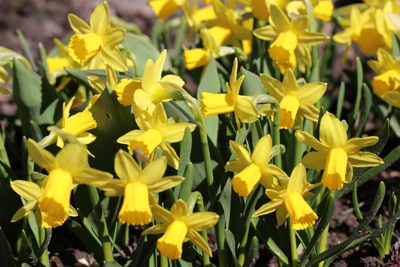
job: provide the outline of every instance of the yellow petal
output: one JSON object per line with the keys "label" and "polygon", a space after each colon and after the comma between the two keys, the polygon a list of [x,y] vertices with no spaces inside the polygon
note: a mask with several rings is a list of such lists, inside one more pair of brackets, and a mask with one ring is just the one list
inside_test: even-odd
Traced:
{"label": "yellow petal", "polygon": [[263,205],[257,210],[256,210],[252,216],[255,217],[256,217],[268,214],[274,212],[278,207],[282,205],[283,201],[282,199],[274,199]]}
{"label": "yellow petal", "polygon": [[17,211],[13,216],[11,219],[11,222],[15,222],[25,217],[26,216],[35,209],[37,205],[37,201],[29,201],[29,202],[17,210]]}
{"label": "yellow petal", "polygon": [[254,103],[252,102],[250,97],[238,95],[235,107],[235,114],[240,121],[244,123],[251,123],[257,121],[259,117],[259,114],[257,109]]}
{"label": "yellow petal", "polygon": [[324,169],[328,153],[324,151],[312,151],[308,153],[302,158],[301,163],[306,167],[310,169],[314,169],[319,170]]}
{"label": "yellow petal", "polygon": [[88,155],[86,152],[86,146],[82,144],[78,143],[70,143],[63,148],[56,156],[57,163],[59,167],[66,171],[70,172],[71,174],[82,171],[88,167]]}
{"label": "yellow petal", "polygon": [[131,182],[126,184],[125,189],[123,202],[118,217],[121,222],[131,225],[145,225],[151,222],[152,214],[149,203],[149,194],[147,185],[140,182]]}
{"label": "yellow petal", "polygon": [[117,94],[119,103],[120,103],[125,106],[133,105],[134,101],[134,94],[136,90],[137,89],[141,88],[141,79],[137,78],[127,79],[129,78],[124,78],[116,85],[115,90]]}
{"label": "yellow petal", "polygon": [[360,151],[355,153],[348,155],[348,160],[350,164],[354,167],[369,167],[378,166],[384,163],[384,161],[374,153]]}
{"label": "yellow petal", "polygon": [[271,4],[270,7],[270,21],[272,25],[278,29],[279,29],[280,32],[284,31],[288,31],[290,28],[290,22],[288,18],[285,14],[280,7],[274,4]]}
{"label": "yellow petal", "polygon": [[83,110],[85,111],[78,112],[71,116],[66,119],[64,127],[62,129],[76,136],[77,136],[82,133],[93,129],[97,127],[97,122],[95,121],[91,112],[87,110]]}
{"label": "yellow petal", "polygon": [[184,51],[184,55],[185,65],[188,70],[190,70],[207,65],[209,65],[208,64],[210,60],[210,55],[209,51],[206,50],[201,48],[196,48],[194,49],[186,50]]}
{"label": "yellow petal", "polygon": [[267,163],[270,161],[270,157],[272,146],[272,139],[270,135],[266,135],[261,138],[260,138],[255,147],[252,153],[251,160],[256,163],[260,166],[263,164]]}
{"label": "yellow petal", "polygon": [[175,217],[189,216],[189,210],[186,203],[181,199],[178,199],[173,205],[170,210],[171,214]]}
{"label": "yellow petal", "polygon": [[109,26],[110,26],[109,15],[109,11],[107,2],[103,2],[96,6],[96,7],[92,13],[90,19],[90,24],[93,30],[93,32],[103,35],[106,31]]}
{"label": "yellow petal", "polygon": [[28,152],[31,157],[35,163],[49,171],[54,168],[55,158],[53,154],[52,154],[48,151],[42,148],[32,139],[28,139]]}
{"label": "yellow petal", "polygon": [[184,133],[186,128],[190,128],[189,129],[192,133],[197,125],[190,123],[173,123],[171,124],[165,125],[162,130],[163,140],[166,142],[173,143],[182,141]]}
{"label": "yellow petal", "polygon": [[320,0],[313,10],[313,15],[317,18],[321,20],[326,22],[330,21],[333,13],[334,7],[333,2],[329,0],[325,1],[324,0]]}
{"label": "yellow petal", "polygon": [[304,165],[300,163],[301,164],[296,165],[291,174],[290,177],[287,188],[287,192],[290,193],[297,192],[302,194],[303,192],[304,185],[307,184],[306,177],[307,174]]}
{"label": "yellow petal", "polygon": [[90,27],[85,21],[81,19],[77,16],[73,14],[69,14],[68,16],[68,20],[71,27],[74,32],[78,34],[85,34],[91,32],[91,28]]}
{"label": "yellow petal", "polygon": [[127,151],[120,150],[116,153],[115,157],[114,164],[115,171],[119,178],[124,181],[128,182],[132,182],[137,180],[141,172],[141,170],[139,166],[129,153],[125,152]]}
{"label": "yellow petal", "polygon": [[182,252],[182,245],[188,231],[188,228],[184,222],[176,220],[169,224],[163,236],[157,240],[157,248],[160,252],[162,254],[168,258],[175,260],[181,258]]}
{"label": "yellow petal", "polygon": [[195,231],[202,231],[207,229],[213,226],[218,222],[219,218],[219,217],[216,213],[212,212],[197,212],[185,217],[181,219],[184,220],[187,226],[191,229]]}
{"label": "yellow petal", "polygon": [[324,171],[321,182],[322,182],[324,186],[331,190],[337,190],[343,188],[343,182],[345,181],[348,158],[347,154],[342,148],[338,147],[339,148],[332,148],[328,154],[326,162]]}
{"label": "yellow petal", "polygon": [[208,255],[211,257],[212,255],[212,253],[211,249],[208,244],[199,233],[194,230],[190,228],[189,229],[187,235],[187,236],[193,243],[195,245]]}
{"label": "yellow petal", "polygon": [[37,200],[41,195],[42,191],[40,187],[35,183],[23,180],[16,180],[9,183],[11,187],[16,193],[22,197],[27,200]]}
{"label": "yellow petal", "polygon": [[49,228],[54,228],[62,225],[68,217],[69,212],[70,196],[72,188],[73,182],[72,177],[70,173],[58,168],[50,171],[48,177],[45,181],[43,192],[41,196],[38,201],[38,206],[40,210],[42,221],[42,227]]}
{"label": "yellow petal", "polygon": [[139,181],[140,181],[147,184],[152,184],[160,180],[163,176],[167,167],[167,161],[165,157],[161,157],[153,161],[148,165],[145,168],[142,172],[140,176]]}
{"label": "yellow petal", "polygon": [[326,112],[323,116],[320,123],[320,139],[322,143],[327,145],[331,147],[336,147],[344,145],[347,141],[347,134],[345,129],[342,123],[332,114],[328,112]]}
{"label": "yellow petal", "polygon": [[170,16],[181,7],[180,1],[170,0],[150,0],[148,3],[152,8],[160,20],[164,20]]}
{"label": "yellow petal", "polygon": [[[229,144],[234,153],[240,161],[247,165],[249,165],[252,161],[252,160],[248,151],[245,147],[235,142],[236,141],[229,140]],[[234,170],[229,169],[227,170],[235,171],[237,170]]]}
{"label": "yellow petal", "polygon": [[161,179],[153,183],[148,185],[150,191],[155,192],[162,192],[169,189],[174,187],[180,184],[184,179],[184,177],[180,176],[167,176],[169,177],[164,177]]}
{"label": "yellow petal", "polygon": [[318,151],[325,151],[329,150],[329,146],[326,145],[322,143],[309,133],[302,131],[298,130],[295,132],[295,136],[298,141],[303,143],[313,148]]}
{"label": "yellow petal", "polygon": [[400,86],[400,84],[399,80],[395,78],[399,76],[400,72],[400,71],[399,71],[395,69],[391,69],[391,70],[386,71],[378,75],[373,78],[372,83],[373,90],[376,95],[380,97],[382,97],[384,93],[391,91],[397,90]]}

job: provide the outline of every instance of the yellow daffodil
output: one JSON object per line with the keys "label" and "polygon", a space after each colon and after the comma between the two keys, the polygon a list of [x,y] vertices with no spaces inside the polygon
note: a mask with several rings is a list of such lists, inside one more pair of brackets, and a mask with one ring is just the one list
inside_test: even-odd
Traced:
{"label": "yellow daffodil", "polygon": [[[310,3],[312,5],[313,11],[313,16],[316,18],[326,22],[330,21],[333,13],[334,7],[334,3],[330,0],[311,0]],[[291,1],[286,5],[286,10],[288,14],[300,14],[305,15],[307,14],[305,2],[303,1]]]}
{"label": "yellow daffodil", "polygon": [[89,184],[94,186],[98,186],[106,183],[112,178],[111,174],[88,167],[88,155],[86,152],[86,146],[80,143],[71,143],[66,146],[55,156],[48,151],[42,148],[34,140],[28,139],[28,152],[34,162],[48,172],[48,176],[43,183],[43,191],[38,200],[38,207],[41,213],[42,227],[49,228],[57,227],[63,224],[69,215],[70,194],[74,184]]}
{"label": "yellow daffodil", "polygon": [[[42,188],[35,183],[29,181],[19,180],[14,181],[10,182],[11,188],[18,194],[28,202],[25,205],[18,209],[12,218],[10,222],[15,222],[25,217],[31,212],[35,212],[35,216],[37,221],[41,225],[41,218],[39,209],[37,204],[43,193]],[[68,215],[75,218],[78,214],[74,207],[69,205]]]}
{"label": "yellow daffodil", "polygon": [[313,169],[325,169],[321,180],[323,185],[331,190],[337,190],[343,188],[343,183],[347,183],[351,182],[353,174],[353,167],[364,167],[377,166],[383,163],[383,160],[374,153],[368,152],[360,151],[361,148],[374,145],[378,142],[378,137],[374,136],[359,138],[354,138],[348,139],[345,127],[333,114],[326,112],[323,116],[320,123],[320,141],[308,133],[303,131],[296,131],[295,135],[297,140],[315,149],[317,151],[312,151],[306,154],[301,162],[308,168]]}
{"label": "yellow daffodil", "polygon": [[157,249],[165,256],[171,259],[177,259],[181,258],[182,252],[182,244],[189,240],[204,252],[210,256],[212,256],[212,252],[208,244],[198,232],[205,230],[215,225],[220,217],[215,212],[201,212],[191,213],[184,201],[179,199],[173,205],[169,211],[158,205],[155,205],[151,208],[155,219],[162,224],[158,224],[148,228],[142,233],[143,235],[164,233],[162,237],[157,240]]}
{"label": "yellow daffodil", "polygon": [[386,47],[385,41],[383,37],[379,32],[374,18],[375,14],[371,9],[367,9],[361,12],[357,7],[352,7],[349,20],[344,20],[340,21],[340,23],[344,29],[342,32],[336,33],[333,37],[334,41],[346,45],[346,49],[348,49],[353,41],[358,44],[361,50],[364,54],[368,54],[375,53],[379,47]]}
{"label": "yellow daffodil", "polygon": [[255,105],[252,101],[252,97],[239,95],[240,87],[244,79],[244,75],[243,75],[237,79],[237,74],[238,64],[236,57],[233,64],[232,72],[230,78],[230,82],[226,84],[227,94],[219,94],[204,92],[201,93],[201,97],[202,115],[205,117],[219,114],[223,114],[233,112],[235,113],[235,117],[236,123],[238,128],[240,128],[240,122],[249,123],[257,121],[259,116],[259,113]]}
{"label": "yellow daffodil", "polygon": [[[74,102],[74,97],[67,102],[68,103],[63,102],[63,112],[61,120],[56,124],[57,128],[70,134],[76,137],[78,141],[84,144],[89,144],[95,141],[96,138],[97,137],[87,131],[91,130],[97,127],[97,123],[94,119],[92,113],[86,109],[82,111],[76,113],[70,116],[70,111],[72,106]],[[63,138],[59,134],[52,130],[49,135],[39,142],[44,147],[56,142],[57,146],[61,148],[64,147],[64,142]]]}
{"label": "yellow daffodil", "polygon": [[379,97],[388,103],[396,107],[400,107],[400,60],[393,57],[390,53],[383,49],[378,49],[377,54],[377,60],[370,60],[367,62],[369,66],[377,75],[373,78],[372,83],[373,92]]}
{"label": "yellow daffodil", "polygon": [[180,9],[187,1],[188,0],[149,0],[148,3],[152,8],[157,16],[160,20],[164,20],[170,16],[176,11]]}
{"label": "yellow daffodil", "polygon": [[328,36],[322,33],[312,32],[308,32],[309,20],[308,16],[297,16],[290,21],[283,11],[277,6],[271,3],[270,10],[270,25],[265,26],[254,30],[253,34],[258,38],[269,41],[273,41],[268,50],[269,56],[276,64],[280,69],[283,74],[287,68],[294,70],[297,65],[297,58],[305,65],[310,67],[312,63],[310,52],[310,46],[318,45],[328,39]]}
{"label": "yellow daffodil", "polygon": [[309,184],[306,179],[307,174],[305,168],[302,164],[298,164],[293,170],[290,177],[286,188],[284,187],[278,190],[274,189],[266,189],[265,193],[270,200],[269,202],[261,206],[252,216],[255,217],[268,214],[276,211],[276,216],[278,225],[282,225],[288,216],[291,220],[292,226],[294,230],[303,230],[314,225],[318,217],[306,201],[314,195],[309,191],[320,185],[313,185]]}
{"label": "yellow daffodil", "polygon": [[262,83],[267,92],[280,102],[280,128],[288,129],[294,127],[299,127],[303,121],[304,117],[312,121],[317,121],[319,116],[319,111],[313,104],[320,100],[327,88],[327,84],[320,82],[313,82],[300,86],[296,80],[294,73],[291,69],[287,69],[282,82],[277,80],[271,76],[264,74],[260,74]]}
{"label": "yellow daffodil", "polygon": [[217,45],[214,39],[211,35],[207,29],[202,29],[200,32],[200,37],[203,44],[203,48],[196,48],[192,49],[184,50],[184,57],[186,68],[189,70],[203,66],[208,65],[211,57],[216,58],[230,54],[232,54],[235,52],[233,48],[229,47],[221,47]]}
{"label": "yellow daffodil", "polygon": [[163,155],[167,157],[168,165],[176,169],[178,168],[179,159],[173,147],[168,144],[182,141],[185,129],[187,126],[192,132],[195,128],[195,124],[183,122],[179,123],[168,123],[166,113],[161,102],[155,106],[153,113],[136,108],[134,109],[135,119],[139,129],[133,130],[118,138],[117,142],[119,143],[128,145],[128,149],[132,154],[137,148],[146,155],[145,156],[150,157],[158,146],[162,150]]}
{"label": "yellow daffodil", "polygon": [[47,62],[48,70],[50,75],[57,75],[57,73],[61,71],[64,73],[64,68],[81,68],[81,65],[73,60],[69,54],[68,47],[62,43],[59,39],[55,38],[54,42],[56,46],[59,51],[59,54],[53,57],[47,57]]}
{"label": "yellow daffodil", "polygon": [[125,106],[133,105],[134,101],[134,96],[133,98],[136,89],[140,89],[142,86],[142,80],[139,78],[123,78],[114,88],[116,92],[119,103]]}
{"label": "yellow daffodil", "polygon": [[110,27],[110,19],[109,10],[107,2],[103,2],[96,7],[90,17],[90,25],[72,13],[67,16],[72,29],[76,33],[71,36],[70,41],[68,45],[69,53],[73,60],[81,64],[87,69],[104,69],[107,63],[115,69],[122,72],[127,71],[127,61],[122,54],[118,47],[118,45],[124,40],[125,30],[122,28]]}
{"label": "yellow daffodil", "polygon": [[136,162],[129,153],[119,149],[115,156],[115,172],[120,179],[113,179],[107,184],[99,187],[105,191],[106,196],[119,196],[123,195],[123,202],[118,217],[121,222],[132,225],[144,225],[150,223],[152,217],[152,213],[150,207],[153,203],[151,194],[157,192],[161,192],[176,186],[183,181],[184,178],[180,176],[173,176],[163,177],[167,166],[167,161],[165,157],[159,158],[151,162],[142,170],[140,166]]}
{"label": "yellow daffodil", "polygon": [[184,6],[183,8],[183,12],[190,30],[188,34],[188,39],[189,39],[201,29],[204,25],[206,21],[212,21],[216,19],[217,15],[215,14],[213,6],[211,5],[201,6],[200,8],[198,1],[194,0],[195,1],[187,1]]}
{"label": "yellow daffodil", "polygon": [[[212,1],[216,17],[214,21],[210,22],[211,26],[209,28],[210,33],[213,37],[218,45],[230,45],[242,49],[248,55],[251,51],[251,33],[253,25],[251,19],[244,19],[239,11],[237,10],[235,5],[226,4],[222,1],[214,0]],[[237,1],[230,1],[231,3],[235,3]]]}
{"label": "yellow daffodil", "polygon": [[243,197],[247,196],[252,192],[259,182],[266,188],[274,188],[280,184],[280,181],[285,180],[287,176],[286,173],[276,166],[268,163],[276,154],[280,152],[278,147],[272,148],[272,139],[270,135],[266,135],[258,141],[251,156],[245,147],[233,141],[229,142],[232,149],[237,158],[229,162],[225,165],[225,169],[237,173],[232,180],[233,190],[241,196]]}
{"label": "yellow daffodil", "polygon": [[[157,104],[163,101],[168,101],[173,99],[174,92],[179,91],[183,91],[184,82],[179,76],[170,74],[162,77],[162,73],[167,54],[167,50],[163,50],[157,59],[155,63],[149,59],[146,63],[142,79],[141,80],[141,88],[134,89],[134,94],[133,96],[134,102],[140,109],[145,110],[152,112]],[[125,93],[124,98],[129,98],[127,93],[126,95]]]}

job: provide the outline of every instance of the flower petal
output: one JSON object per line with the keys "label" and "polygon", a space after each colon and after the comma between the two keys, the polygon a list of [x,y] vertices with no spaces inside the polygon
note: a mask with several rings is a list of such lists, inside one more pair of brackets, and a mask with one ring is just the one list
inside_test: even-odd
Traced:
{"label": "flower petal", "polygon": [[16,193],[22,197],[27,200],[35,201],[41,196],[42,192],[41,188],[35,183],[29,181],[21,180],[16,180],[9,183],[11,187]]}
{"label": "flower petal", "polygon": [[343,125],[332,113],[326,112],[323,116],[320,123],[320,139],[322,143],[327,145],[331,147],[335,147],[344,145],[347,141],[347,134],[345,129]]}
{"label": "flower petal", "polygon": [[213,226],[217,223],[219,219],[219,215],[213,212],[197,212],[190,215],[182,218],[185,222],[187,226],[195,231],[202,231],[207,229]]}
{"label": "flower petal", "polygon": [[88,155],[86,151],[86,146],[80,143],[71,143],[63,147],[63,149],[56,155],[56,159],[58,166],[64,170],[66,170],[72,174],[78,172],[82,171],[88,167]]}
{"label": "flower petal", "polygon": [[325,168],[325,165],[328,153],[324,151],[313,151],[308,153],[302,158],[301,163],[305,166],[310,169],[313,169],[320,170]]}
{"label": "flower petal", "polygon": [[376,144],[379,140],[379,137],[375,136],[368,136],[370,137],[357,138],[353,138],[349,139],[345,146],[343,146],[343,150],[344,148],[348,154],[351,154],[357,152],[362,148],[367,146],[371,146]]}
{"label": "flower petal", "polygon": [[127,182],[129,181],[133,181],[137,180],[141,172],[141,168],[139,166],[129,153],[125,151],[121,150],[120,150],[116,153],[115,157],[114,164],[115,171],[118,177],[122,180]]}
{"label": "flower petal", "polygon": [[258,141],[253,151],[251,156],[251,160],[255,163],[261,166],[262,165],[269,162],[270,158],[270,154],[272,146],[272,139],[270,135],[265,135]]}
{"label": "flower petal", "polygon": [[384,163],[384,162],[380,157],[373,153],[369,152],[365,152],[359,151],[360,152],[353,153],[348,155],[348,159],[350,164],[354,167],[371,167],[380,165]]}
{"label": "flower petal", "polygon": [[183,200],[179,199],[173,204],[173,205],[170,210],[171,214],[175,217],[189,216],[189,211],[187,205]]}
{"label": "flower petal", "polygon": [[90,19],[90,24],[94,32],[103,35],[106,31],[107,29],[110,25],[109,11],[107,2],[104,2],[100,4],[96,6],[96,7],[92,13]]}
{"label": "flower petal", "polygon": [[163,176],[165,172],[167,165],[167,159],[164,157],[162,157],[150,162],[150,164],[146,166],[144,170],[142,171],[138,180],[148,185],[152,184],[160,180]]}
{"label": "flower petal", "polygon": [[212,252],[211,249],[208,244],[199,233],[194,230],[189,228],[189,230],[187,234],[187,236],[193,243],[194,244],[204,252],[211,257],[212,256]]}
{"label": "flower petal", "polygon": [[73,31],[77,34],[86,34],[92,32],[92,30],[90,26],[83,20],[77,16],[73,14],[69,14],[68,16],[68,20]]}
{"label": "flower petal", "polygon": [[181,183],[184,179],[184,177],[180,176],[167,176],[153,183],[148,185],[148,187],[151,192],[162,192],[166,190],[176,186]]}
{"label": "flower petal", "polygon": [[313,148],[318,151],[326,151],[330,148],[328,146],[322,143],[313,136],[307,132],[298,130],[295,132],[295,136],[298,141],[307,145]]}
{"label": "flower petal", "polygon": [[28,214],[34,210],[37,205],[37,201],[31,201],[29,202],[17,210],[17,211],[13,216],[11,219],[11,222],[15,222],[23,218],[28,215]]}
{"label": "flower petal", "polygon": [[39,146],[33,139],[28,139],[28,145],[27,143],[28,148],[28,152],[31,157],[35,163],[39,165],[41,167],[49,171],[55,167],[55,156],[48,151]]}

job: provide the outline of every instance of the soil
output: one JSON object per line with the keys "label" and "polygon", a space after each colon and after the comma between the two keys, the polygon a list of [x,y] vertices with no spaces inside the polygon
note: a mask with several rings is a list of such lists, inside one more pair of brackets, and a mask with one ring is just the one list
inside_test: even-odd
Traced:
{"label": "soil", "polygon": [[[62,38],[71,32],[67,19],[67,13],[73,13],[87,21],[94,6],[101,1],[91,0],[82,1],[78,0],[0,0],[0,45],[10,48],[18,52],[23,53],[21,44],[16,33],[17,28],[22,31],[35,58],[39,57],[38,43],[41,42],[48,51],[53,47],[53,38]],[[50,249],[52,266],[99,266],[96,262],[71,233],[64,226],[54,230]],[[110,13],[130,22],[136,23],[143,32],[150,32],[154,21],[154,16],[150,7],[146,5],[145,0],[109,0]],[[391,262],[395,264],[395,260],[400,260],[398,253],[400,244],[396,243],[392,255],[381,261],[374,246],[369,242],[346,253],[337,258],[332,265],[337,267],[346,266],[383,266],[385,262]],[[346,239],[355,229],[357,225],[357,220],[352,211],[351,196],[346,196],[336,204],[333,218],[330,224],[330,233],[328,243],[331,246],[339,243]],[[385,180],[388,190],[397,193],[398,187],[396,180],[400,175],[392,169],[378,177],[363,187],[360,194],[359,199],[367,203],[377,186],[377,181]],[[0,117],[12,116],[16,113],[16,108],[11,95],[0,95]],[[264,248],[260,247],[259,259],[254,266],[277,266],[275,259],[271,258]],[[394,242],[399,239],[399,230],[397,227],[393,238]]]}

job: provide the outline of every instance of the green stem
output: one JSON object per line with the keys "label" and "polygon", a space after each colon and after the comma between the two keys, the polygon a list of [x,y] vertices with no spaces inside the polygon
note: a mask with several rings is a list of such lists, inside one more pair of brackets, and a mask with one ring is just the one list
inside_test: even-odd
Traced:
{"label": "green stem", "polygon": [[296,238],[296,230],[293,229],[291,220],[289,218],[289,228],[291,251],[292,267],[297,267],[298,265],[297,245]]}
{"label": "green stem", "polygon": [[169,266],[168,262],[168,258],[165,256],[161,254],[160,257],[160,267],[167,267]]}
{"label": "green stem", "polygon": [[39,230],[41,246],[43,246],[43,250],[40,252],[42,253],[40,256],[40,263],[44,266],[50,266],[50,264],[48,256],[48,248],[47,248],[50,242],[52,228],[48,229],[40,227]]}
{"label": "green stem", "polygon": [[100,198],[98,192],[96,188],[92,186],[87,186],[92,204],[93,208],[96,210],[95,214],[96,220],[99,224],[99,229],[100,233],[99,234],[102,244],[103,251],[105,263],[110,263],[114,261],[112,250],[112,245],[110,241],[110,237],[106,220],[102,210],[102,207],[100,203]]}
{"label": "green stem", "polygon": [[[275,107],[274,105],[274,114],[272,134],[273,141],[273,145],[280,145],[280,109],[278,104],[277,103]],[[282,168],[282,157],[280,152],[279,154],[274,157],[274,162],[277,167]]]}
{"label": "green stem", "polygon": [[[322,252],[326,251],[327,246],[327,242],[329,230],[329,223],[325,228],[322,234],[321,235],[320,240],[318,246],[318,254],[322,253]],[[321,261],[318,266],[321,267],[322,267],[324,263],[325,262]]]}

